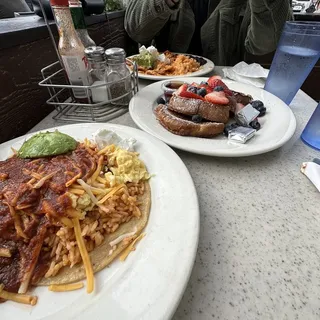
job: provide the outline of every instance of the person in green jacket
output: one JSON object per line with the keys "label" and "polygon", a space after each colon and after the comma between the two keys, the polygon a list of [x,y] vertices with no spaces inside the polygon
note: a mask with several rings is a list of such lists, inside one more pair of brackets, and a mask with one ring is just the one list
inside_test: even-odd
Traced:
{"label": "person in green jacket", "polygon": [[205,56],[218,65],[233,65],[242,60],[246,51],[254,55],[261,55],[273,52],[276,48],[284,23],[292,18],[290,0],[129,0],[126,11],[125,20],[125,27],[130,37],[137,42],[144,45],[154,44],[159,51],[169,50],[174,52],[191,53]]}

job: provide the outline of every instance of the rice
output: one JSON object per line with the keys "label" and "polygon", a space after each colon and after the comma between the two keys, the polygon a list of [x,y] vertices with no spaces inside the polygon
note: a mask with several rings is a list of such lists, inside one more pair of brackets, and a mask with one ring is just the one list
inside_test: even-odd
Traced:
{"label": "rice", "polygon": [[[92,251],[103,242],[106,235],[114,232],[118,229],[120,225],[129,221],[135,217],[140,217],[141,213],[138,207],[137,197],[145,192],[144,183],[128,183],[125,188],[121,189],[114,195],[109,198],[104,204],[106,210],[95,209],[87,212],[85,218],[80,221],[81,232],[88,252]],[[67,266],[72,267],[82,261],[81,256],[76,241],[73,229],[64,225],[63,227],[53,227],[49,236],[45,239],[42,250],[50,252],[51,262],[45,276],[47,278],[57,275],[61,268]],[[112,252],[117,248],[113,247],[109,251]]]}

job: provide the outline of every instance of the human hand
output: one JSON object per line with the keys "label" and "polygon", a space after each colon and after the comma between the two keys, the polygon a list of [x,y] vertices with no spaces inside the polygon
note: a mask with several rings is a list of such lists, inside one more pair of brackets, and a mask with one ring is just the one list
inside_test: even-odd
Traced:
{"label": "human hand", "polygon": [[177,7],[178,3],[179,5],[180,0],[165,0],[165,1],[170,8],[174,8]]}

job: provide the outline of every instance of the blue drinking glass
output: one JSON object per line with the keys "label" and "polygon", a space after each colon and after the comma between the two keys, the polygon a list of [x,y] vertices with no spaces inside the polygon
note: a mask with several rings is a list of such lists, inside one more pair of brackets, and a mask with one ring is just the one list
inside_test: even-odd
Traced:
{"label": "blue drinking glass", "polygon": [[289,105],[318,60],[320,56],[320,22],[287,22],[284,27],[270,70],[264,89],[275,95]]}
{"label": "blue drinking glass", "polygon": [[311,117],[304,130],[301,135],[301,137],[302,141],[311,146],[319,150],[320,150],[320,102]]}

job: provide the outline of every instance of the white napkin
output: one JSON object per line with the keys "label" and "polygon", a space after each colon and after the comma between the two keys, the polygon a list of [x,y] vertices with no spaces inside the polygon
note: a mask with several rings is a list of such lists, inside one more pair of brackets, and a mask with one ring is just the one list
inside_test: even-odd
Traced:
{"label": "white napkin", "polygon": [[301,172],[309,178],[309,179],[315,186],[318,190],[320,193],[320,165],[315,162],[304,162],[301,167]]}
{"label": "white napkin", "polygon": [[256,63],[248,64],[242,61],[237,64],[233,67],[224,68],[223,71],[225,77],[236,81],[252,85],[261,88],[263,88],[265,84],[265,81],[268,75],[268,70],[263,68],[262,66]]}

